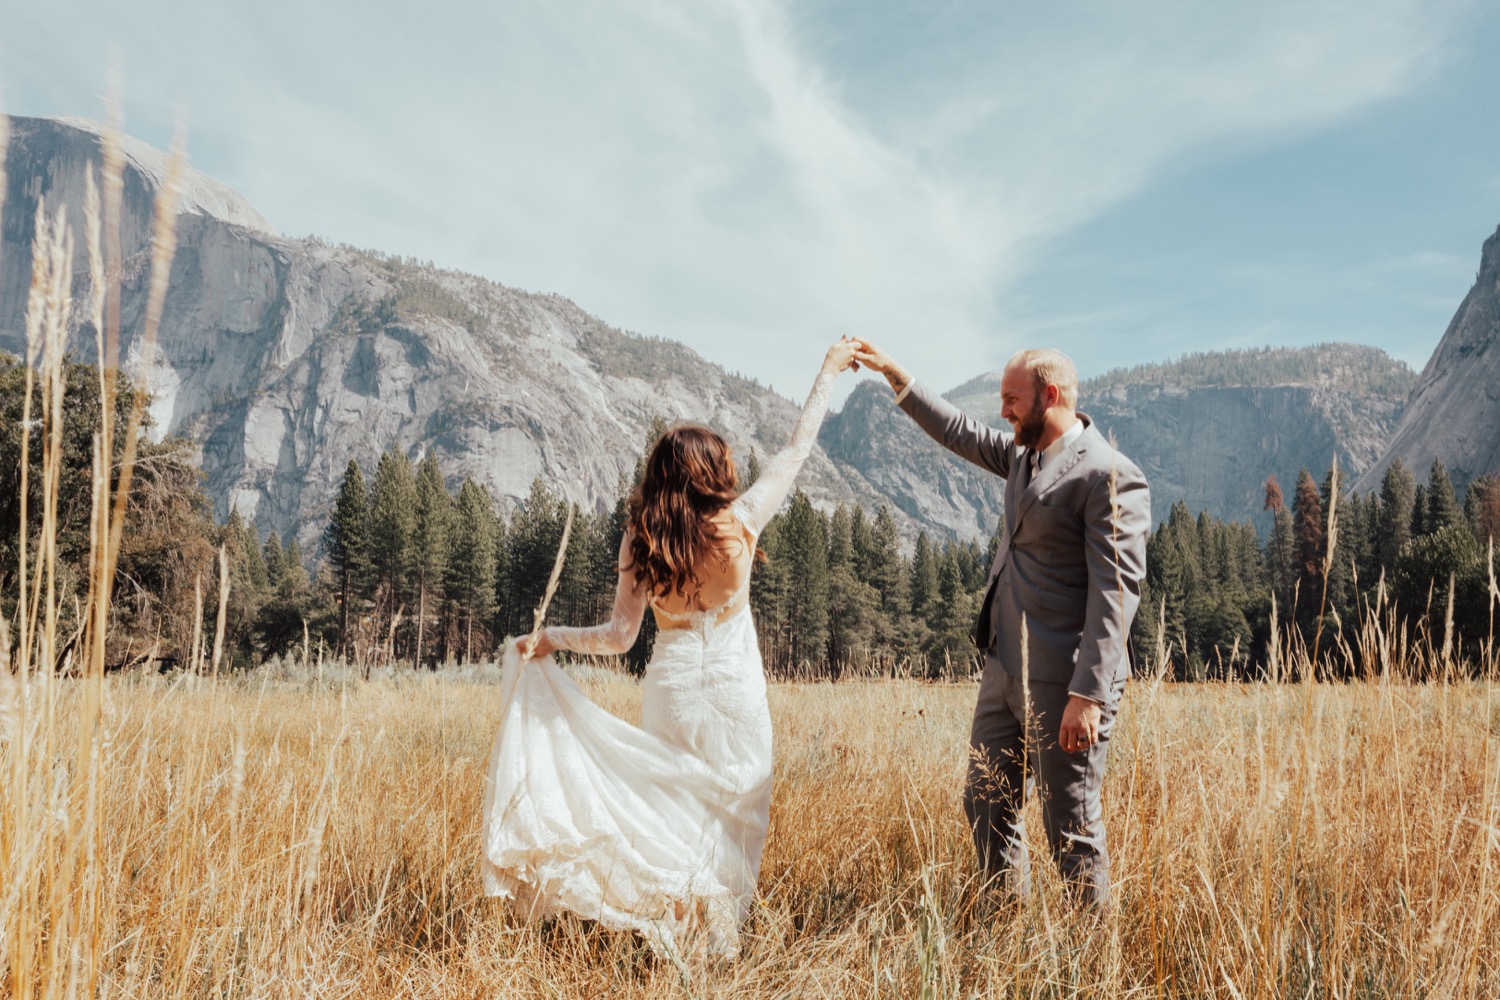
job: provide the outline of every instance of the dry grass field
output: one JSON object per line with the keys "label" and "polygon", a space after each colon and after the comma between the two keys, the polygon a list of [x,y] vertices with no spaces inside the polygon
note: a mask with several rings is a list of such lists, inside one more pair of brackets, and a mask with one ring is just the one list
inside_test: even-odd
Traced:
{"label": "dry grass field", "polygon": [[[537,924],[480,894],[477,839],[484,770],[499,704],[493,670],[358,682],[332,669],[321,679],[119,679],[105,682],[95,797],[72,785],[76,701],[87,685],[34,679],[26,692],[2,670],[4,760],[28,737],[28,770],[4,785],[6,975],[13,994],[137,997],[628,997],[1497,996],[1500,980],[1500,702],[1491,684],[1131,685],[1112,747],[1106,805],[1119,893],[1119,910],[1103,922],[1065,908],[1031,805],[1039,889],[1022,909],[994,912],[972,893],[973,861],[957,798],[974,687],[899,681],[777,685],[771,690],[779,759],[759,904],[738,963],[680,968],[652,956],[635,938],[571,920]],[[630,679],[596,670],[584,678],[593,696],[628,719],[638,712],[638,687]]]}

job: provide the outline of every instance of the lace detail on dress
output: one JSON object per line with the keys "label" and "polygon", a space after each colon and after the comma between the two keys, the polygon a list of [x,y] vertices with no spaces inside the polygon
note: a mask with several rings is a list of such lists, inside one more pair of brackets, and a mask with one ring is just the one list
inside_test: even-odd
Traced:
{"label": "lace detail on dress", "polygon": [[618,655],[627,652],[635,643],[647,603],[634,572],[623,568],[629,560],[629,533],[622,540],[617,560],[620,569],[615,600],[610,620],[599,625],[588,627],[547,626],[545,630],[548,638],[559,648],[588,655]]}

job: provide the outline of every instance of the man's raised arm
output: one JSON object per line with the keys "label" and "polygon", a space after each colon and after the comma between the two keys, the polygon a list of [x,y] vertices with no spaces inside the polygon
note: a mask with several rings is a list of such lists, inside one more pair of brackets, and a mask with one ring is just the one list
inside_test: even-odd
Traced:
{"label": "man's raised arm", "polygon": [[923,384],[917,382],[906,369],[871,341],[859,339],[860,346],[855,355],[856,362],[883,375],[895,393],[897,405],[936,441],[962,458],[1003,477],[1008,477],[1011,463],[1011,435],[973,419]]}

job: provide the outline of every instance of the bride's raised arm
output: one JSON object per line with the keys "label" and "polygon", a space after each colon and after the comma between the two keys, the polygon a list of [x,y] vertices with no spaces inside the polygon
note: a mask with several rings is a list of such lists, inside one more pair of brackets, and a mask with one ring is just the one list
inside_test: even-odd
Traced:
{"label": "bride's raised arm", "polygon": [[758,535],[779,508],[811,450],[830,401],[833,385],[837,374],[850,366],[859,341],[842,338],[829,349],[807,399],[799,415],[788,444],[765,464],[758,479],[736,501],[737,514],[750,530]]}

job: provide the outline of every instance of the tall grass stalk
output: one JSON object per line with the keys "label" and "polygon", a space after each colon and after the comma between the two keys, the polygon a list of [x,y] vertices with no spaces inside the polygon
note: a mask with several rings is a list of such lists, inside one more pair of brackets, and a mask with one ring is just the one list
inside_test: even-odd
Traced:
{"label": "tall grass stalk", "polygon": [[1340,488],[1338,461],[1335,453],[1330,470],[1330,494],[1327,516],[1319,612],[1311,661],[1314,672],[1309,677],[1317,677],[1320,663],[1320,647],[1327,607],[1328,584],[1337,547],[1337,507]]}

